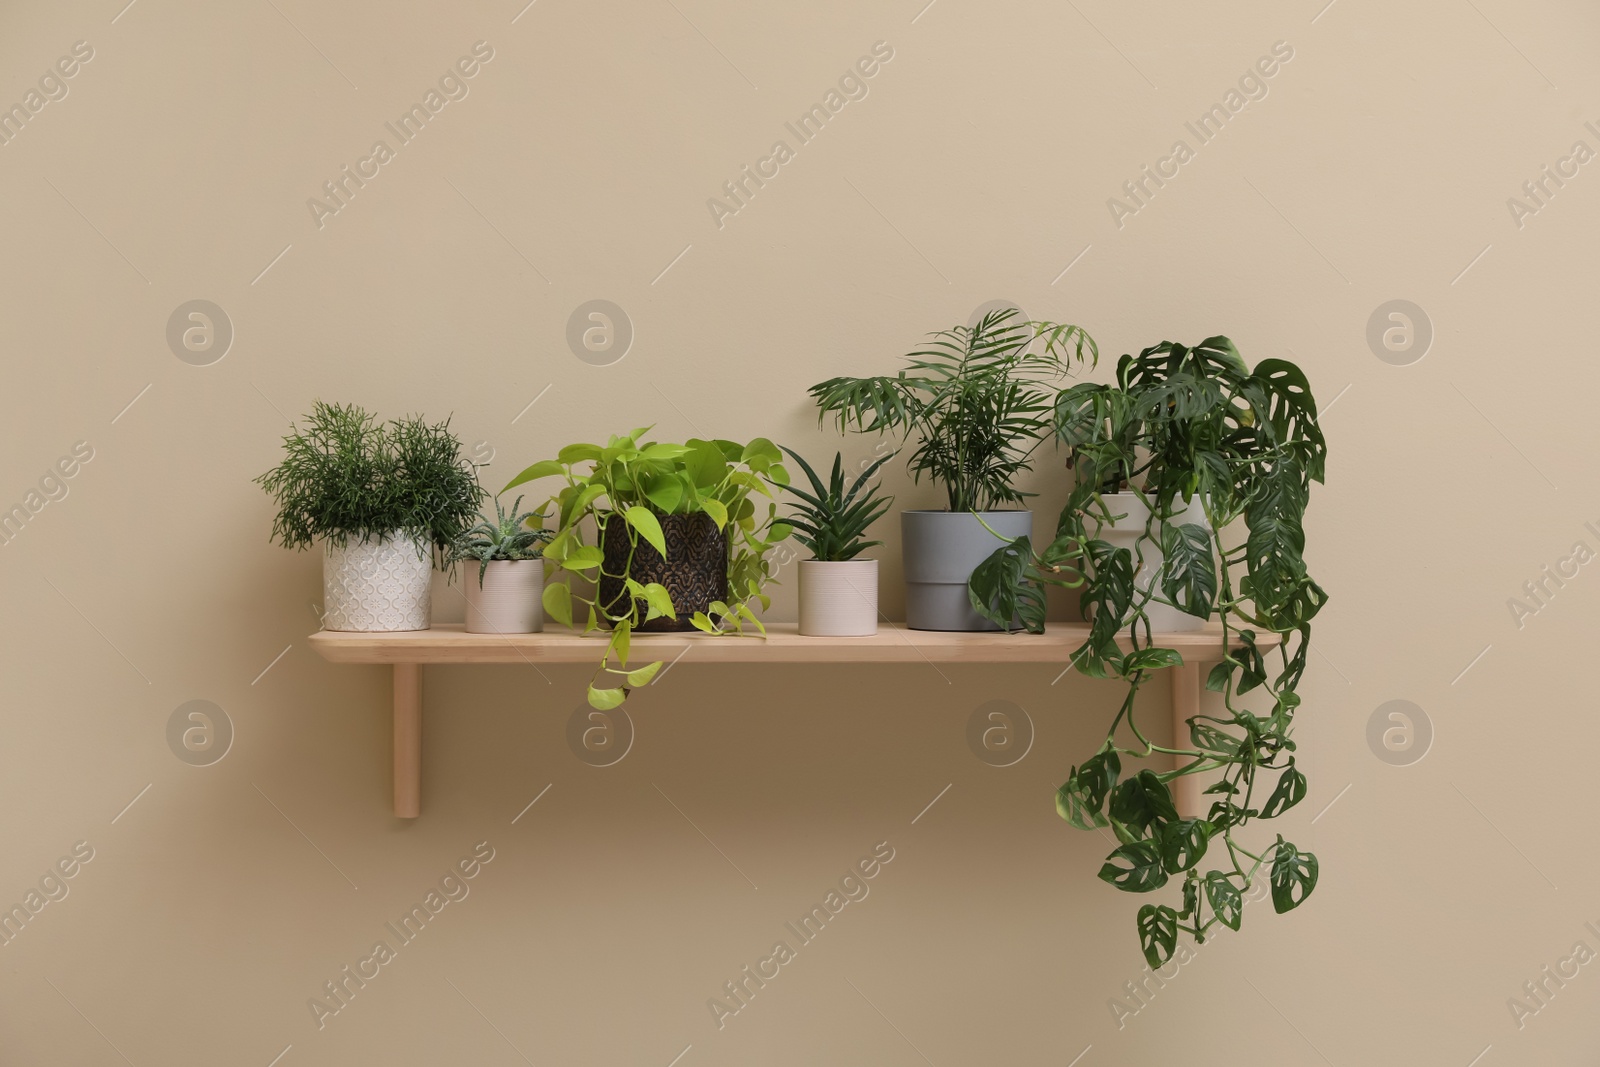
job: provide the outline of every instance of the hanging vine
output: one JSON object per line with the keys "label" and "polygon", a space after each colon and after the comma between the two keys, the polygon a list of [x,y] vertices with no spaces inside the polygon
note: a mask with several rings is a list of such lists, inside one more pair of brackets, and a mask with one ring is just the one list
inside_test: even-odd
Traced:
{"label": "hanging vine", "polygon": [[[1201,942],[1217,924],[1238,930],[1245,893],[1263,867],[1268,872],[1274,909],[1281,914],[1303,903],[1318,883],[1317,858],[1282,837],[1252,850],[1235,837],[1251,821],[1277,818],[1306,797],[1307,778],[1296,768],[1292,732],[1314,619],[1327,597],[1305,568],[1303,523],[1311,484],[1324,479],[1326,447],[1308,382],[1297,365],[1273,358],[1249,368],[1228,338],[1217,335],[1191,348],[1166,341],[1119,360],[1115,385],[1082,383],[1057,394],[1053,427],[1077,480],[1050,543],[1038,550],[1024,537],[1002,545],[973,575],[969,589],[974,608],[1003,626],[1043,631],[1045,586],[1076,588],[1091,632],[1071,661],[1086,676],[1123,679],[1128,689],[1099,749],[1070,772],[1055,799],[1060,816],[1081,830],[1109,826],[1119,841],[1098,876],[1127,893],[1153,893],[1181,878],[1178,904],[1144,904],[1136,920],[1141,949],[1153,968],[1171,959],[1181,930]],[[1136,717],[1136,696],[1152,672],[1182,664],[1180,653],[1160,645],[1146,609],[1158,602],[1222,624],[1216,663],[1204,684],[1222,697],[1223,712],[1188,719],[1188,737],[1164,746],[1151,742]],[[1133,550],[1114,546],[1101,535],[1112,520],[1106,494],[1140,492],[1150,513]],[[1168,783],[1190,773],[1219,776],[1204,793],[1214,798],[1205,817],[1180,817]],[[1123,760],[1160,757],[1176,762],[1172,770],[1124,770]],[[1156,579],[1138,580],[1148,545],[1165,559]],[[1195,498],[1203,505],[1205,524],[1180,521]],[[1123,725],[1133,743],[1118,743]],[[1231,534],[1242,518],[1245,537]]]}

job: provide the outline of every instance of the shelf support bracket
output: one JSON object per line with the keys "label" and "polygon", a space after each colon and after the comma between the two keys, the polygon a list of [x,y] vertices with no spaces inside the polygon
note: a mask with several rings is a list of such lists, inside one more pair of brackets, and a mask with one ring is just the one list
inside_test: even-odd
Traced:
{"label": "shelf support bracket", "polygon": [[418,663],[394,663],[393,668],[393,804],[395,817],[415,820],[420,814],[422,681],[422,665]]}
{"label": "shelf support bracket", "polygon": [[[1196,661],[1186,661],[1172,669],[1171,691],[1173,737],[1172,748],[1184,747],[1189,736],[1188,720],[1200,713],[1200,664]],[[1172,792],[1175,806],[1181,818],[1195,818],[1204,816],[1205,808],[1202,792],[1205,784],[1200,775],[1191,774],[1174,779]],[[1180,756],[1174,756],[1174,769],[1179,769],[1190,761]]]}

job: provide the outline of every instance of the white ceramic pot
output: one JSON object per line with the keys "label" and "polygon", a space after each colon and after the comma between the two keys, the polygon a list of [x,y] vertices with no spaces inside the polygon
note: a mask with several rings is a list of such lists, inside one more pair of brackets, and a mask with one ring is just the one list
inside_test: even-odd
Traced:
{"label": "white ceramic pot", "polygon": [[324,630],[372,632],[424,630],[430,627],[432,554],[427,541],[398,531],[375,541],[352,541],[342,548],[327,544],[324,559]]}
{"label": "white ceramic pot", "polygon": [[519,634],[542,632],[543,619],[542,599],[545,571],[543,559],[521,560],[490,560],[485,568],[478,560],[469,559],[461,562],[467,600],[466,633]]}
{"label": "white ceramic pot", "polygon": [[877,631],[878,609],[878,561],[873,558],[833,562],[812,560],[800,561],[800,581],[799,634],[806,636],[854,637],[874,635]]}
{"label": "white ceramic pot", "polygon": [[[1135,576],[1135,584],[1141,591],[1148,590],[1153,582],[1160,596],[1160,578],[1164,565],[1159,525],[1146,535],[1145,529],[1151,513],[1145,499],[1140,493],[1124,492],[1102,496],[1111,514],[1124,516],[1103,529],[1100,536],[1115,547],[1127,549],[1137,562],[1143,553],[1142,564]],[[1168,604],[1152,602],[1145,606],[1152,630],[1159,632],[1178,632],[1199,630],[1205,626],[1205,621]],[[1203,507],[1196,496],[1184,510],[1174,515],[1170,521],[1174,525],[1195,524],[1208,529]]]}

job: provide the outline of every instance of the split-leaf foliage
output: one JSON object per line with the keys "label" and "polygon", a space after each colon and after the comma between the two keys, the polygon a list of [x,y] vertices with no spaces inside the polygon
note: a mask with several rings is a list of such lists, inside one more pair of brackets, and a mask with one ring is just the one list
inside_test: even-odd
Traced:
{"label": "split-leaf foliage", "polygon": [[[998,624],[1042,632],[1047,585],[1076,589],[1091,632],[1071,661],[1086,676],[1124,680],[1127,692],[1099,748],[1071,771],[1055,797],[1059,815],[1079,829],[1110,827],[1119,842],[1100,870],[1100,878],[1129,893],[1153,893],[1178,880],[1179,904],[1145,903],[1135,918],[1139,943],[1152,968],[1171,959],[1181,931],[1201,941],[1218,925],[1239,929],[1244,891],[1264,872],[1276,912],[1287,912],[1308,898],[1319,878],[1316,857],[1282,838],[1251,851],[1235,835],[1254,820],[1278,818],[1305,798],[1307,779],[1296,767],[1292,732],[1314,618],[1327,599],[1305,564],[1303,523],[1311,484],[1324,479],[1326,447],[1309,384],[1298,366],[1276,358],[1248,367],[1228,337],[1216,336],[1192,347],[1166,342],[1120,358],[1115,384],[1082,383],[1060,391],[1053,404],[1053,430],[1077,479],[1050,543],[1037,548],[1024,536],[1001,545],[975,572],[968,586],[974,608]],[[1164,747],[1149,740],[1135,716],[1135,697],[1153,672],[1182,663],[1177,651],[1161,647],[1146,609],[1159,602],[1204,619],[1219,618],[1222,632],[1205,688],[1221,694],[1222,712],[1189,719],[1189,736]],[[1130,491],[1141,493],[1151,513],[1133,550],[1115,547],[1100,535],[1113,519],[1105,496]],[[1189,773],[1215,775],[1205,817],[1179,817],[1169,783]],[[1135,582],[1149,550],[1165,556],[1159,581]],[[1123,758],[1153,758],[1177,769],[1124,771]],[[1205,524],[1179,521],[1196,497],[1203,503]],[[1263,649],[1268,633],[1280,639],[1276,649]],[[1242,519],[1243,540],[1229,528]]]}

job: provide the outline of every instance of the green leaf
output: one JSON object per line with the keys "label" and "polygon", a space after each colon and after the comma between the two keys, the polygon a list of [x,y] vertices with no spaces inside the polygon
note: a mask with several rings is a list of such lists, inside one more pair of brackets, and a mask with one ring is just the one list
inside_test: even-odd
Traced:
{"label": "green leaf", "polygon": [[563,560],[568,552],[576,548],[579,544],[576,530],[569,527],[556,535],[545,547],[543,554],[544,559],[559,563]]}
{"label": "green leaf", "polygon": [[1076,827],[1085,830],[1108,824],[1102,811],[1106,798],[1115,786],[1121,769],[1119,756],[1114,750],[1106,749],[1089,759],[1080,767],[1073,767],[1068,779],[1057,791],[1056,802],[1058,814]]}
{"label": "green leaf", "polygon": [[1313,480],[1321,481],[1324,474],[1326,447],[1317,419],[1316,406],[1304,373],[1293,363],[1279,359],[1266,359],[1257,364],[1251,379],[1271,398],[1264,416],[1279,443],[1294,442],[1302,445],[1308,474]]}
{"label": "green leaf", "polygon": [[668,462],[681,458],[692,451],[688,445],[668,443],[652,443],[640,452],[640,459],[652,462]]}
{"label": "green leaf", "polygon": [[645,491],[646,498],[663,513],[671,515],[683,500],[685,490],[683,484],[675,474],[651,480]]}
{"label": "green leaf", "polygon": [[766,632],[763,623],[750,609],[747,602],[740,601],[735,608],[735,618],[749,621],[764,637]]}
{"label": "green leaf", "polygon": [[700,504],[702,510],[714,520],[720,529],[727,526],[729,519],[727,508],[722,502],[714,498],[705,498]]}
{"label": "green leaf", "polygon": [[626,676],[628,687],[638,687],[648,684],[662,666],[662,661],[657,661],[644,667],[628,672]]}
{"label": "green leaf", "polygon": [[1181,819],[1164,825],[1160,834],[1160,845],[1163,863],[1168,873],[1177,874],[1191,869],[1204,857],[1211,834],[1211,826],[1204,819]]}
{"label": "green leaf", "polygon": [[1178,916],[1171,907],[1164,905],[1147,905],[1140,907],[1137,916],[1137,926],[1141,948],[1149,966],[1154,970],[1168,963],[1175,952],[1178,932]]}
{"label": "green leaf", "polygon": [[730,468],[722,450],[713,442],[692,439],[689,452],[683,456],[681,463],[697,488],[702,490],[711,489],[721,484],[730,472]]}
{"label": "green leaf", "polygon": [[980,615],[1006,630],[1012,629],[1019,620],[1026,632],[1038,634],[1044,632],[1046,603],[1043,590],[1036,580],[1033,568],[1033,554],[1029,537],[1022,536],[1000,546],[974,569],[968,583],[969,603]]}
{"label": "green leaf", "polygon": [[1136,595],[1132,555],[1127,548],[1118,548],[1103,540],[1094,539],[1086,542],[1085,547],[1090,563],[1090,573],[1079,602],[1085,617],[1091,619],[1090,643],[1095,653],[1106,660],[1118,656],[1115,640]]}
{"label": "green leaf", "polygon": [[1234,668],[1232,664],[1225,662],[1219,662],[1209,671],[1205,685],[1207,690],[1215,692],[1224,692],[1229,678]]}
{"label": "green leaf", "polygon": [[1132,652],[1123,659],[1123,673],[1131,674],[1136,670],[1156,670],[1179,666],[1183,663],[1181,655],[1174,650],[1157,647],[1148,647]]}
{"label": "green leaf", "polygon": [[585,545],[571,550],[560,562],[561,567],[566,570],[579,571],[592,570],[601,566],[604,560],[603,550],[599,546]]}
{"label": "green leaf", "polygon": [[616,624],[607,651],[607,659],[613,653],[618,657],[620,666],[626,666],[631,648],[632,625],[625,620]]}
{"label": "green leaf", "polygon": [[570,528],[578,521],[593,502],[607,493],[607,486],[599,482],[585,484],[580,488],[569,487],[570,495],[568,491],[563,492],[558,521],[563,528]]}
{"label": "green leaf", "polygon": [[1205,876],[1204,885],[1206,896],[1218,919],[1226,926],[1236,932],[1240,927],[1243,903],[1241,890],[1235,886],[1222,871],[1211,871]]}
{"label": "green leaf", "polygon": [[1135,841],[1120,846],[1109,854],[1098,876],[1103,880],[1126,892],[1151,892],[1163,886],[1168,880],[1157,843],[1150,841]]}
{"label": "green leaf", "polygon": [[564,473],[566,468],[558,461],[544,460],[529,466],[511,480],[501,491],[503,493],[510,489],[530,481],[550,476]]}
{"label": "green leaf", "polygon": [[562,448],[558,454],[557,459],[560,464],[570,465],[586,461],[598,461],[602,454],[602,449],[597,445],[581,443],[575,443]]}
{"label": "green leaf", "polygon": [[1112,796],[1109,813],[1113,820],[1126,826],[1138,834],[1151,825],[1178,821],[1179,817],[1167,786],[1152,771],[1144,770],[1135,777],[1123,781],[1116,789]]}
{"label": "green leaf", "polygon": [[627,690],[621,687],[611,688],[597,688],[591,684],[587,691],[587,701],[593,707],[600,710],[611,710],[622,704],[627,697]]}
{"label": "green leaf", "polygon": [[545,586],[542,595],[543,608],[549,616],[559,622],[570,627],[573,623],[571,604],[571,593],[568,585],[563,582],[553,582]]}
{"label": "green leaf", "polygon": [[1194,747],[1206,752],[1216,754],[1230,760],[1237,758],[1240,748],[1239,740],[1222,730],[1198,719],[1194,719],[1189,724],[1191,742]]}
{"label": "green leaf", "polygon": [[642,506],[635,505],[629,507],[624,514],[627,522],[665,559],[667,555],[665,540],[659,521],[654,513]]}
{"label": "green leaf", "polygon": [[[1300,462],[1291,455],[1275,459],[1258,476],[1256,490],[1244,513],[1247,527],[1246,562],[1249,595],[1255,603],[1257,615],[1275,629],[1284,630],[1309,619],[1321,605],[1323,597],[1312,595],[1306,586],[1309,581],[1302,555],[1304,547],[1303,517],[1308,498],[1308,486]],[[1294,604],[1297,620],[1288,622],[1284,611]]]}
{"label": "green leaf", "polygon": [[651,618],[663,616],[676,619],[676,612],[669,593],[665,586],[658,583],[649,583],[644,586],[643,594],[649,608]]}
{"label": "green leaf", "polygon": [[1236,692],[1241,695],[1264,683],[1268,675],[1263,656],[1255,643],[1255,631],[1246,629],[1239,632],[1239,637],[1243,647],[1236,655],[1243,663]]}
{"label": "green leaf", "polygon": [[782,454],[777,446],[767,438],[755,438],[742,449],[741,461],[752,470],[759,472],[765,472],[775,464],[781,462]]}
{"label": "green leaf", "polygon": [[1210,619],[1218,590],[1218,577],[1209,532],[1205,527],[1195,524],[1164,525],[1161,534],[1164,569],[1162,587],[1164,595],[1186,613],[1204,619]]}
{"label": "green leaf", "polygon": [[1312,853],[1297,851],[1293,844],[1284,840],[1280,835],[1275,849],[1271,872],[1271,894],[1276,912],[1281,914],[1295,908],[1311,894],[1315,887],[1318,877],[1318,861]]}
{"label": "green leaf", "polygon": [[1293,758],[1290,758],[1288,765],[1280,777],[1276,787],[1262,808],[1260,817],[1264,819],[1274,818],[1296,805],[1305,797],[1307,790],[1307,781],[1305,776],[1295,768]]}

